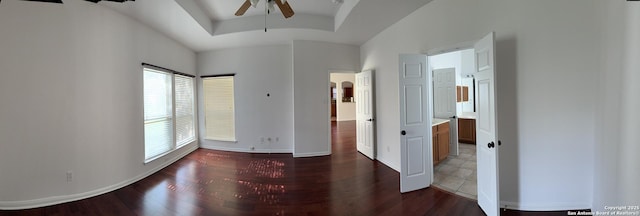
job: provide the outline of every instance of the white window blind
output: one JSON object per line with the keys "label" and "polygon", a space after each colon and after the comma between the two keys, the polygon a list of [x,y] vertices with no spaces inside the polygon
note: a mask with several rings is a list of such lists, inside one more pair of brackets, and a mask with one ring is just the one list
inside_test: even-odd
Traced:
{"label": "white window blind", "polygon": [[194,84],[194,78],[180,75],[175,75],[175,92],[176,138],[176,145],[179,147],[189,143],[195,140],[195,127]]}
{"label": "white window blind", "polygon": [[203,89],[204,95],[205,115],[206,139],[225,141],[236,141],[235,132],[234,99],[234,81],[233,76],[226,76],[222,77],[212,77],[203,79]]}
{"label": "white window blind", "polygon": [[173,146],[173,133],[172,82],[172,74],[146,68],[144,70],[144,107],[145,149],[145,160],[151,159],[171,150]]}
{"label": "white window blind", "polygon": [[149,162],[196,140],[196,129],[195,122],[196,118],[195,109],[195,82],[193,76],[168,69],[143,63],[144,101],[145,163]]}

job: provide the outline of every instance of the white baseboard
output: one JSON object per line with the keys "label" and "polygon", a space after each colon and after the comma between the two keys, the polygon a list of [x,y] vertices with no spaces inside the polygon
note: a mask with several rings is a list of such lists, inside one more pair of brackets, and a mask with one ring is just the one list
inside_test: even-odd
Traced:
{"label": "white baseboard", "polygon": [[392,169],[398,172],[400,172],[400,166],[399,166],[396,164],[392,163],[385,158],[380,157],[376,157],[376,160],[380,161],[382,163]]}
{"label": "white baseboard", "polygon": [[295,158],[302,157],[308,157],[325,156],[329,155],[332,153],[329,151],[324,151],[326,152],[321,152],[303,153],[293,153],[293,157]]}
{"label": "white baseboard", "polygon": [[590,203],[532,203],[524,204],[517,202],[501,201],[501,208],[523,211],[563,211],[572,210],[591,209]]}
{"label": "white baseboard", "polygon": [[213,150],[226,151],[232,152],[253,153],[292,153],[292,149],[260,149],[250,150],[243,148],[235,148],[223,147],[211,145],[201,144],[201,148]]}
{"label": "white baseboard", "polygon": [[50,197],[32,200],[16,201],[0,201],[0,210],[15,210],[36,208],[70,202],[84,199],[104,194],[124,187],[141,180],[147,177],[168,166],[192,152],[199,148],[197,144],[196,145],[192,145],[184,152],[168,160],[159,166],[128,180],[123,181],[119,183],[94,190],[76,194]]}

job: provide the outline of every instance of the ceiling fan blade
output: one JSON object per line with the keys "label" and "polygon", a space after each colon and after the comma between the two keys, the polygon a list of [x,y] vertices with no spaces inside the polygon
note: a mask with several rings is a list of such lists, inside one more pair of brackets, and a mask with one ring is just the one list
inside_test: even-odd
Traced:
{"label": "ceiling fan blade", "polygon": [[243,4],[237,11],[235,14],[237,16],[242,16],[247,10],[251,5],[251,4],[250,0],[246,0]]}
{"label": "ceiling fan blade", "polygon": [[289,18],[293,16],[295,14],[291,7],[290,6],[288,2],[284,2],[284,3],[279,0],[274,0],[280,9],[285,18]]}

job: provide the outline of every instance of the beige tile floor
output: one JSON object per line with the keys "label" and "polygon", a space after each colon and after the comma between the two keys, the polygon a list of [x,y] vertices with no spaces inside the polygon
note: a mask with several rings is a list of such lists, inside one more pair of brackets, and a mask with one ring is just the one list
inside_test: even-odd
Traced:
{"label": "beige tile floor", "polygon": [[476,161],[476,146],[474,145],[460,143],[459,149],[460,151],[458,156],[449,156],[435,167],[434,172],[434,186],[456,194],[458,195],[477,200],[477,184]]}

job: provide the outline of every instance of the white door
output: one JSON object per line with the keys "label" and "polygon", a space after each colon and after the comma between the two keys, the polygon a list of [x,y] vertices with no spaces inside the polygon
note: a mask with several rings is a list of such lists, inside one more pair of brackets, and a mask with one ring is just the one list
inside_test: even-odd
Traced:
{"label": "white door", "polygon": [[498,150],[497,131],[495,91],[495,59],[494,34],[490,33],[474,45],[475,53],[477,73],[475,75],[477,119],[476,126],[476,135],[477,143],[476,147],[477,157],[477,177],[478,201],[479,205],[488,216],[495,216],[499,215],[499,193],[498,176],[499,172],[498,167]]}
{"label": "white door", "polygon": [[357,150],[366,156],[372,159],[375,159],[375,126],[374,122],[375,120],[374,109],[373,72],[369,70],[358,73],[355,75],[356,81],[355,87],[356,95],[355,99],[356,101],[356,134]]}
{"label": "white door", "polygon": [[456,116],[457,112],[456,81],[456,77],[455,68],[447,68],[445,69],[439,69],[433,70],[434,96],[434,117],[437,118],[450,120],[450,155],[458,155],[458,144],[457,123]]}
{"label": "white door", "polygon": [[431,78],[427,72],[427,55],[403,54],[399,58],[399,80],[400,126],[401,160],[400,185],[400,192],[406,192],[425,188],[430,185],[432,172],[432,163],[431,144],[432,137],[430,125],[432,113],[431,106],[429,103]]}

